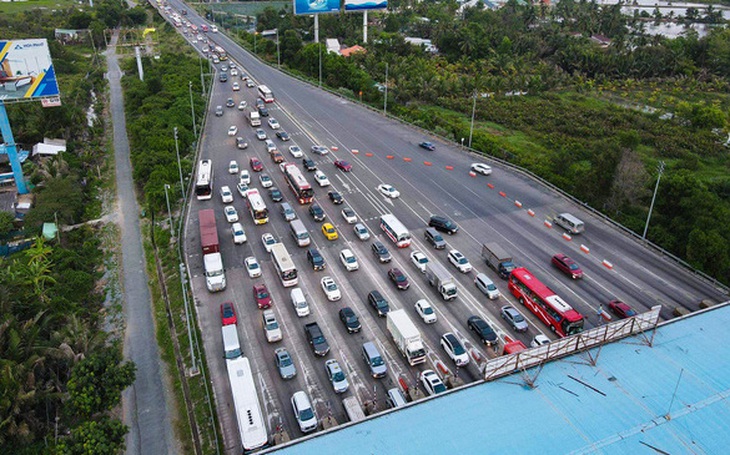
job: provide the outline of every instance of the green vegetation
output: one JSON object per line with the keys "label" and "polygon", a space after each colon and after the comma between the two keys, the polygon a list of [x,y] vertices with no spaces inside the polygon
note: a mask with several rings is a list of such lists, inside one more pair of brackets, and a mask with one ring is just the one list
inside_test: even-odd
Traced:
{"label": "green vegetation", "polygon": [[[472,145],[476,150],[523,166],[639,233],[643,231],[660,161],[667,163],[647,238],[723,282],[730,283],[730,253],[721,246],[730,244],[730,230],[723,227],[730,222],[730,154],[726,143],[730,129],[730,29],[716,28],[704,39],[692,33],[673,40],[641,33],[647,18],[622,16],[618,6],[601,6],[595,3],[562,0],[553,7],[518,4],[513,0],[497,11],[469,9],[457,16],[455,3],[393,1],[388,15],[371,15],[383,25],[369,28],[367,52],[346,58],[322,52],[322,81],[340,93],[382,109],[384,99],[376,84],[384,84],[386,63],[388,67],[388,112],[458,143],[469,135],[472,100],[476,96],[476,125]],[[284,14],[272,7],[258,16],[257,30],[279,28],[282,64],[290,71],[316,82],[319,76],[319,50],[312,40],[312,19]],[[345,45],[361,44],[361,15],[344,14],[320,16],[320,37],[337,38]],[[272,63],[276,61],[275,42],[258,38],[255,52]],[[687,21],[722,22],[710,6],[704,11],[688,10]],[[434,55],[405,42],[404,35],[430,39],[440,52]],[[240,31],[240,41],[250,50],[254,49],[254,35]],[[612,41],[604,48],[590,37],[601,34]]]}
{"label": "green vegetation", "polygon": [[37,9],[47,12],[54,11],[66,10],[77,4],[77,2],[70,0],[29,0],[27,1],[22,1],[0,2],[0,15],[13,15],[19,13]]}

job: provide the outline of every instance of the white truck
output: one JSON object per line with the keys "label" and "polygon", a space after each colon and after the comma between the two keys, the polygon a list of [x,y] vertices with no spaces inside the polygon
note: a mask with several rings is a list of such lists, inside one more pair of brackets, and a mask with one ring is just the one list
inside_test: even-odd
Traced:
{"label": "white truck", "polygon": [[426,265],[426,269],[425,271],[429,284],[436,287],[439,293],[444,300],[451,300],[457,298],[457,291],[456,282],[449,272],[440,264],[432,261],[429,261]]}
{"label": "white truck", "polygon": [[426,354],[420,333],[417,328],[408,316],[404,309],[387,312],[387,329],[401,353],[408,361],[411,366],[426,362]]}
{"label": "white truck", "polygon": [[254,111],[250,111],[249,114],[249,121],[251,126],[261,126],[261,118],[259,112]]}
{"label": "white truck", "polygon": [[224,290],[226,286],[226,281],[222,258],[220,251],[215,253],[206,254],[203,256],[207,290],[211,292],[215,292]]}
{"label": "white truck", "polygon": [[356,397],[350,396],[342,400],[343,406],[346,412],[348,417],[351,422],[357,422],[365,419],[366,416],[360,405],[360,404]]}

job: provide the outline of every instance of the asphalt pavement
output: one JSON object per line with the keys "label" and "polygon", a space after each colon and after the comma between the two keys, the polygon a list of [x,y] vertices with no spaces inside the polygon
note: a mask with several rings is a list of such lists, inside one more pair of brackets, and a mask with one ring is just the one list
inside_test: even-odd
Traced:
{"label": "asphalt pavement", "polygon": [[135,383],[123,393],[123,421],[130,428],[126,438],[126,454],[131,455],[146,454],[155,455],[180,453],[173,431],[167,401],[168,395],[163,378],[164,367],[156,340],[155,329],[139,221],[139,213],[132,174],[129,143],[127,138],[123,96],[120,81],[122,75],[114,49],[119,35],[116,31],[106,52],[110,95],[110,110],[112,119],[118,201],[118,210],[121,234],[123,297],[126,328],[124,346],[124,356],[136,364],[137,370]]}

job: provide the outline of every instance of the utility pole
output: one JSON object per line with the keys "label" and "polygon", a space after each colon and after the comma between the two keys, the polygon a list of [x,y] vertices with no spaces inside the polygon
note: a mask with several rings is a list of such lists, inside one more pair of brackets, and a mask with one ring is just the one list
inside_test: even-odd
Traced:
{"label": "utility pole", "polygon": [[665,168],[665,162],[660,160],[658,168],[658,176],[650,206],[649,212],[647,218],[644,231],[642,237],[645,241],[647,233],[655,201],[660,181]]}
{"label": "utility pole", "polygon": [[182,292],[186,317],[188,337],[189,339],[189,347],[191,355],[191,363],[190,376],[197,375],[199,371],[197,366],[197,362],[193,342],[191,326],[191,320],[186,286],[187,282],[185,264],[181,262],[179,265],[180,279],[182,288]]}
{"label": "utility pole", "polygon": [[468,145],[470,149],[472,145],[473,130],[474,128],[475,115],[476,101],[476,94],[477,96],[476,89],[473,95],[473,106],[471,118],[471,122],[469,138]]}
{"label": "utility pole", "polygon": [[322,84],[322,55],[321,46],[318,42],[317,44],[319,52],[319,88],[321,88]]}
{"label": "utility pole", "polygon": [[172,220],[171,215],[171,211],[168,193],[168,190],[171,186],[165,183],[164,186],[164,190],[166,199],[166,203],[168,212],[168,220],[170,227],[170,229],[171,237],[174,238],[174,232]]}
{"label": "utility pole", "polygon": [[189,87],[190,99],[191,107],[192,119],[192,123],[194,135],[197,138],[196,120],[195,115],[193,99],[192,90],[192,81],[189,81]]}
{"label": "utility pole", "polygon": [[177,127],[174,127],[174,134],[177,162],[179,171],[179,175],[181,187],[181,192],[183,200],[186,201],[185,189],[183,181],[183,176],[181,167],[181,163],[179,151],[178,138],[178,131]]}
{"label": "utility pole", "polygon": [[387,115],[387,108],[388,88],[388,69],[389,71],[388,63],[386,62],[385,83],[385,88],[384,109],[384,115]]}
{"label": "utility pole", "polygon": [[279,70],[280,68],[280,49],[279,36],[278,27],[276,30],[276,34],[277,54],[277,64]]}

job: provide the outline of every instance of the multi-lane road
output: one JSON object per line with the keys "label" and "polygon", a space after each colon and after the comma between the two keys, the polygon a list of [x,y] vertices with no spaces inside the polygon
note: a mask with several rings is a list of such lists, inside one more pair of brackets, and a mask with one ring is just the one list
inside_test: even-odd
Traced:
{"label": "multi-lane road", "polygon": [[[438,344],[442,334],[451,331],[490,358],[497,353],[481,346],[466,326],[467,317],[479,314],[499,330],[528,344],[534,334],[550,332],[510,296],[505,283],[480,259],[481,243],[495,241],[513,254],[516,263],[529,269],[586,317],[586,329],[598,324],[597,308],[614,298],[624,300],[640,311],[660,303],[665,306],[661,316],[669,318],[675,305],[695,309],[701,300],[725,301],[723,292],[643,246],[620,231],[524,175],[491,162],[495,172],[489,176],[469,176],[469,164],[481,160],[451,144],[436,142],[436,151],[424,151],[416,144],[427,139],[423,133],[375,112],[291,78],[260,62],[220,34],[207,34],[225,48],[244,73],[273,90],[277,101],[266,107],[293,139],[282,143],[264,121],[262,126],[291,163],[302,164],[288,153],[288,147],[297,143],[329,178],[333,187],[318,188],[311,173],[304,173],[315,188],[316,199],[340,234],[338,241],[327,241],[305,207],[298,205],[279,170],[249,126],[244,111],[224,107],[223,117],[213,116],[214,108],[233,96],[236,106],[242,99],[254,106],[257,88],[230,89],[234,77],[225,83],[215,82],[206,124],[201,136],[201,159],[212,158],[215,170],[215,197],[209,201],[192,201],[185,232],[185,246],[198,315],[214,387],[226,448],[234,452],[239,445],[230,389],[222,356],[219,303],[232,300],[238,312],[238,331],[244,353],[250,359],[271,434],[280,423],[293,439],[302,436],[291,409],[290,396],[300,389],[308,393],[321,420],[329,414],[341,424],[347,421],[341,400],[327,380],[323,359],[314,356],[304,336],[303,325],[316,320],[333,348],[327,358],[337,358],[348,376],[350,388],[345,394],[385,410],[385,390],[396,386],[400,377],[413,385],[419,371],[433,367],[438,358],[454,371],[454,365]],[[223,184],[235,189],[237,176],[228,174],[228,162],[234,158],[245,169],[251,156],[257,156],[310,232],[314,246],[322,252],[328,264],[325,272],[314,272],[306,259],[306,248],[298,248],[276,204],[262,191],[271,216],[269,224],[254,226],[242,198],[236,192],[234,202],[249,239],[244,245],[234,245],[217,191]],[[387,335],[384,318],[378,318],[365,299],[376,288],[386,297],[392,310],[404,307],[423,335],[430,356],[425,364],[410,368]],[[212,294],[205,289],[196,212],[206,207],[215,209],[228,286],[224,292]],[[289,299],[289,288],[283,288],[260,239],[268,231],[285,244],[299,271],[299,284],[307,296],[313,313],[298,319]],[[444,303],[408,259],[415,248],[444,265],[459,282],[459,299]],[[283,328],[283,341],[268,344],[261,325],[261,312],[253,301],[252,284],[264,281],[273,295],[274,309]],[[460,224],[461,232],[447,237],[447,250],[433,250],[422,238],[430,214],[445,214]],[[377,226],[380,215],[393,212],[411,231],[414,243],[403,251],[396,248]],[[334,187],[374,236],[370,241],[360,241],[325,193]],[[389,372],[385,379],[372,379],[359,352],[364,341],[374,341],[385,357]],[[586,221],[586,232],[567,242],[561,229],[545,227],[544,221],[566,210]],[[578,260],[586,276],[575,282],[550,265],[551,256],[561,251]],[[531,329],[525,334],[515,334],[499,317],[499,307],[510,303],[527,317]],[[299,370],[296,378],[283,382],[274,365],[274,349],[283,345],[290,351]],[[477,290],[472,280],[478,271],[489,274],[503,295],[492,302]],[[349,335],[338,319],[338,310],[345,305],[354,308],[364,328],[360,333]],[[475,271],[461,275],[445,258],[449,248],[457,248],[469,258]],[[439,322],[425,326],[412,306],[420,298],[426,298],[435,306]],[[339,302],[328,302],[318,283],[323,275],[332,275],[344,295]],[[396,265],[410,277],[411,289],[399,292],[388,279],[387,270]],[[373,239],[380,239],[393,254],[392,264],[380,265],[369,250]],[[342,248],[350,248],[359,259],[360,270],[348,273],[337,258]],[[259,279],[249,279],[242,260],[253,254],[261,263],[265,274]],[[401,193],[400,199],[387,199],[375,190],[379,183],[392,183]],[[226,132],[234,124],[251,145],[240,151]],[[468,383],[480,379],[473,362],[457,374]],[[338,149],[323,157],[308,152],[315,143]],[[354,165],[351,174],[334,168],[334,159],[345,159]],[[262,189],[254,172],[251,186]],[[187,18],[201,22],[192,12]]]}

